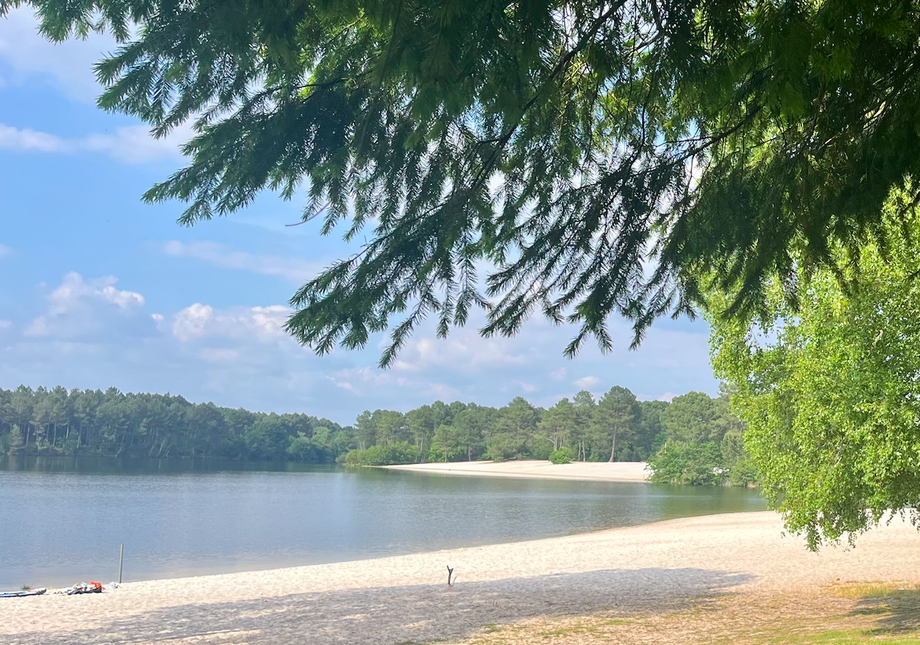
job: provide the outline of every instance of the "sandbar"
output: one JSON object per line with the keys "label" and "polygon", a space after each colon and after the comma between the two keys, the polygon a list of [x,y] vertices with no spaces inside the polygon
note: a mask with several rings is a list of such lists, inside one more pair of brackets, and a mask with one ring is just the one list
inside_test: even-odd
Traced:
{"label": "sandbar", "polygon": [[566,464],[553,464],[548,461],[530,460],[500,462],[482,461],[415,464],[383,467],[387,469],[456,475],[541,479],[586,480],[616,482],[646,482],[649,474],[645,462],[577,462]]}

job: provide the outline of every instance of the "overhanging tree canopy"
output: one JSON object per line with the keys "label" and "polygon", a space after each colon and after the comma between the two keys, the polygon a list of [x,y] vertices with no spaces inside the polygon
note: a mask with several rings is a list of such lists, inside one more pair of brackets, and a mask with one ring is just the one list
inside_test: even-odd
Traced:
{"label": "overhanging tree canopy", "polygon": [[[567,351],[573,354],[590,334],[609,347],[606,319],[617,312],[633,321],[637,342],[657,315],[689,313],[702,299],[696,276],[718,274],[720,289],[736,294],[726,314],[751,311],[765,302],[765,285],[777,277],[790,304],[796,301],[796,262],[829,265],[832,246],[856,249],[870,236],[885,236],[879,215],[886,196],[920,168],[916,115],[920,106],[920,7],[916,1],[624,0],[470,2],[459,0],[191,1],[156,0],[0,0],[0,13],[25,3],[38,9],[44,35],[58,41],[95,29],[113,32],[122,46],[97,66],[103,108],[141,117],[161,136],[191,118],[198,133],[186,146],[190,164],[145,194],[149,202],[177,198],[190,203],[181,221],[188,224],[241,209],[267,188],[291,199],[302,184],[310,191],[303,217],[323,217],[325,233],[343,222],[347,238],[369,227],[369,243],[303,286],[292,299],[291,333],[320,352],[365,344],[370,333],[392,328],[392,344],[381,359],[386,365],[422,317],[436,315],[440,334],[466,321],[475,305],[489,310],[484,333],[514,334],[533,311],[581,326]],[[483,294],[476,270],[492,265]]]}

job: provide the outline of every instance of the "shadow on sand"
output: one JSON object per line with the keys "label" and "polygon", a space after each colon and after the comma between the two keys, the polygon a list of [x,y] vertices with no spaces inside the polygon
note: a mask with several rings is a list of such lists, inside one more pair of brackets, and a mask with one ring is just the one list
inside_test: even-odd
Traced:
{"label": "shadow on sand", "polygon": [[312,645],[340,644],[373,645],[428,642],[466,637],[491,624],[509,624],[541,616],[574,616],[614,610],[618,615],[647,615],[685,609],[726,593],[733,587],[753,580],[750,575],[690,568],[676,569],[649,568],[632,570],[605,570],[479,582],[459,582],[456,586],[426,585],[382,587],[320,593],[302,593],[261,599],[175,606],[117,620],[95,629],[13,635],[12,643],[54,645],[60,644],[181,643]]}

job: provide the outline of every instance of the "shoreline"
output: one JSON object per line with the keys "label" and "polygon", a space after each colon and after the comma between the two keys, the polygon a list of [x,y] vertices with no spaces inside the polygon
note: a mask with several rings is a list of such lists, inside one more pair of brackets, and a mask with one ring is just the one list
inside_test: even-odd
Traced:
{"label": "shoreline", "polygon": [[[534,618],[589,615],[610,611],[640,615],[679,609],[702,598],[742,594],[815,591],[841,580],[891,581],[920,580],[920,534],[899,518],[860,537],[856,549],[827,548],[816,554],[807,551],[801,538],[783,535],[781,517],[769,511],[691,517],[562,537],[320,565],[129,583],[107,594],[80,596],[43,596],[5,601],[0,629],[0,640],[20,645],[82,643],[282,643],[304,644],[425,642],[466,637],[489,624],[512,624]],[[456,585],[446,586],[447,565],[455,569]]]}
{"label": "shoreline", "polygon": [[536,460],[499,462],[484,461],[462,462],[443,462],[418,464],[379,466],[386,469],[423,473],[434,473],[455,476],[471,476],[579,481],[622,482],[641,483],[648,482],[649,473],[646,469],[646,462],[574,462],[567,464],[553,464],[548,461]]}

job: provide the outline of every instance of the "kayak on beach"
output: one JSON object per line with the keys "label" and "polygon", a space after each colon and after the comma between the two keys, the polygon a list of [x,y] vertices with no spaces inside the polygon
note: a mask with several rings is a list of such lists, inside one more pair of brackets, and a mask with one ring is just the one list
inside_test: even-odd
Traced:
{"label": "kayak on beach", "polygon": [[37,589],[31,589],[18,591],[14,592],[10,592],[0,593],[0,598],[25,597],[32,596],[36,596],[45,594],[47,588],[41,588]]}

